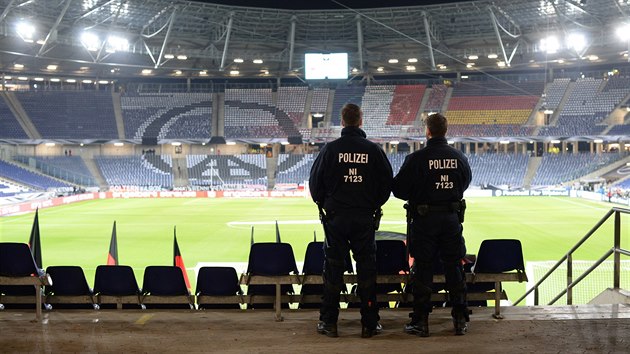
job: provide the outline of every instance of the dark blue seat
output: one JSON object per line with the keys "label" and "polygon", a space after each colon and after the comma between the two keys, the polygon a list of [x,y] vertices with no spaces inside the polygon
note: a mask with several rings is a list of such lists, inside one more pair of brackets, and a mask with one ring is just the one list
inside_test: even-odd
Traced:
{"label": "dark blue seat", "polygon": [[525,270],[521,242],[516,239],[492,239],[482,241],[479,250],[475,264],[471,269],[473,273],[501,273],[515,271],[524,274]]}
{"label": "dark blue seat", "polygon": [[[324,242],[312,241],[307,246],[302,273],[304,275],[322,275],[325,259],[325,247]],[[303,295],[323,295],[323,284],[306,284],[302,286],[300,294]],[[321,305],[321,301],[316,302],[301,302],[298,308],[319,308]],[[349,252],[345,260],[347,274],[348,273],[353,273],[353,268]],[[347,291],[343,288],[342,292],[346,293]]]}
{"label": "dark blue seat", "polygon": [[[283,275],[298,274],[297,268],[293,251],[291,245],[287,243],[255,243],[251,245],[248,264],[247,274],[252,275],[278,276]],[[275,295],[275,285],[248,285],[248,295]],[[281,286],[281,294],[293,294],[294,292],[292,285],[286,284]],[[253,304],[253,308],[270,308],[274,304]],[[283,304],[283,307],[288,307],[288,304]]]}
{"label": "dark blue seat", "polygon": [[[377,274],[382,275],[400,274],[401,272],[408,273],[409,271],[409,261],[407,255],[407,251],[405,243],[401,240],[384,239],[384,240],[376,240],[376,252]],[[402,292],[402,288],[401,284],[377,284],[377,294],[382,294],[392,292]]]}
{"label": "dark blue seat", "polygon": [[[477,256],[475,263],[471,269],[472,274],[489,273],[502,273],[515,271],[520,274],[524,274],[525,270],[521,244],[520,240],[512,239],[492,239],[482,241]],[[469,292],[480,292],[494,290],[496,284],[489,282],[485,283],[468,283]]]}
{"label": "dark blue seat", "polygon": [[[22,278],[39,277],[44,276],[45,272],[37,266],[34,260],[28,244],[21,243],[4,242],[0,244],[0,276],[12,278]],[[37,286],[31,285],[14,285],[0,284],[0,302],[7,308],[36,308],[36,300]],[[42,284],[38,287],[41,291]]]}
{"label": "dark blue seat", "polygon": [[111,308],[115,307],[122,308],[142,308],[141,297],[141,291],[138,286],[133,270],[130,266],[122,265],[101,265],[96,268],[94,287],[94,293],[97,294],[99,305],[103,308]]}
{"label": "dark blue seat", "polygon": [[182,270],[176,266],[147,266],[144,272],[142,292],[143,296],[142,302],[147,308],[194,309],[194,303],[185,282]]}
{"label": "dark blue seat", "polygon": [[219,303],[206,301],[207,297],[232,296],[243,294],[239,284],[239,279],[236,270],[232,267],[201,267],[197,277],[196,292],[197,302],[199,309],[226,309],[224,308],[240,309],[239,303]]}
{"label": "dark blue seat", "polygon": [[45,270],[51,277],[53,281],[52,286],[46,286],[45,291],[47,302],[56,308],[69,309],[80,309],[91,308],[98,309],[99,307],[96,303],[93,290],[88,285],[83,269],[79,266],[50,266]]}

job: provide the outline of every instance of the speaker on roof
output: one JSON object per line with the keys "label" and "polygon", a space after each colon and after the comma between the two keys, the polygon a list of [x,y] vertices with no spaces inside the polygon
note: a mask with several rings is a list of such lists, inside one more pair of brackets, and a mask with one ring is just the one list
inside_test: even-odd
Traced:
{"label": "speaker on roof", "polygon": [[142,145],[158,145],[158,138],[156,137],[143,137],[142,140]]}
{"label": "speaker on roof", "polygon": [[209,144],[226,144],[226,141],[224,137],[220,136],[214,136],[210,138]]}

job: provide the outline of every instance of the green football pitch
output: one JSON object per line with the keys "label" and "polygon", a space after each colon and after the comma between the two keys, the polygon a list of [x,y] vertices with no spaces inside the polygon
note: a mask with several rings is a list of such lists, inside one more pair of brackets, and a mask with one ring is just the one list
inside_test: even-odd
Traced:
{"label": "green football pitch", "polygon": [[[173,230],[176,226],[178,244],[194,288],[194,268],[199,263],[206,262],[247,263],[252,226],[256,242],[275,242],[275,221],[278,221],[282,241],[292,244],[297,262],[302,262],[307,244],[316,236],[321,242],[323,234],[315,205],[308,198],[244,199],[199,199],[115,199],[90,201],[40,210],[39,215],[43,262],[45,267],[52,265],[81,265],[85,271],[88,282],[92,283],[96,266],[106,263],[113,222],[117,223],[118,254],[120,263],[132,266],[141,285],[143,269],[149,265],[171,265],[173,261]],[[469,253],[476,254],[480,244],[485,239],[515,238],[521,240],[525,261],[557,261],[591,229],[610,209],[612,205],[565,197],[497,197],[493,198],[469,198],[464,233]],[[574,254],[574,260],[596,260],[613,245],[613,225],[612,218]],[[0,218],[0,242],[28,242],[34,213]],[[385,205],[381,231],[405,232],[403,202],[393,198]],[[622,218],[622,247],[630,249],[630,217],[625,214]],[[525,286],[515,285],[516,292],[522,294]]]}

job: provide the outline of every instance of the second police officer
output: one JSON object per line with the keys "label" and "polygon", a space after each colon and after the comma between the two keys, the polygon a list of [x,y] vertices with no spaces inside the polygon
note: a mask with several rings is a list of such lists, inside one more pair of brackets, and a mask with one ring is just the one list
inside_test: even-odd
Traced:
{"label": "second police officer", "polygon": [[455,334],[462,335],[467,331],[468,312],[466,298],[466,284],[462,261],[466,252],[462,225],[465,208],[463,194],[471,182],[471,170],[466,157],[462,152],[448,145],[445,137],[447,130],[447,119],[440,113],[429,115],[426,120],[426,129],[427,143],[426,147],[407,156],[399,172],[395,177],[392,188],[393,193],[398,199],[407,200],[409,253],[415,259],[411,272],[410,284],[414,299],[410,322],[405,327],[406,332],[424,337],[429,337],[428,317],[432,309],[431,299],[433,279],[433,258],[439,256],[443,264],[450,298]]}

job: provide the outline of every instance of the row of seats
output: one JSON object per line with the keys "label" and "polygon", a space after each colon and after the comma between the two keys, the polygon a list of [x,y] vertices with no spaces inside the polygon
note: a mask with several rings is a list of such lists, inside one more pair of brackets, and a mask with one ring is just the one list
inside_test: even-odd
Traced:
{"label": "row of seats", "polygon": [[226,189],[245,187],[251,188],[258,186],[266,189],[267,185],[267,168],[265,156],[260,154],[244,154],[231,156],[225,155],[186,155],[187,163],[189,183],[193,186],[199,186],[222,187]]}
{"label": "row of seats", "polygon": [[70,187],[70,185],[57,180],[42,174],[36,173],[11,163],[1,160],[0,161],[0,177],[14,181],[31,187],[36,190],[45,190]]}
{"label": "row of seats", "polygon": [[[95,161],[101,173],[109,186],[155,186],[163,188],[172,188],[173,184],[172,169],[172,159],[171,155],[144,155],[140,156],[126,156],[122,157],[114,156],[101,156],[95,157]],[[155,159],[153,162],[149,159]],[[165,164],[168,168],[164,167]]]}
{"label": "row of seats", "polygon": [[578,153],[576,154],[545,154],[533,180],[531,185],[554,185],[573,180],[586,175],[614,162],[624,157],[617,153],[601,153],[597,154],[585,153]]}
{"label": "row of seats", "polygon": [[167,138],[209,138],[211,134],[212,108],[212,95],[208,93],[124,93],[121,97],[121,106],[125,128],[125,134],[126,138],[140,139],[145,136]]}
{"label": "row of seats", "polygon": [[5,102],[5,100],[0,97],[0,138],[23,139],[28,139],[28,136],[15,117],[9,107]]}
{"label": "row of seats", "polygon": [[113,101],[111,93],[102,91],[47,91],[41,92],[35,91],[33,92],[20,92],[14,93],[29,118],[43,138],[60,139],[72,138],[93,139],[118,139]]}
{"label": "row of seats", "polygon": [[97,185],[96,181],[90,172],[83,160],[80,156],[15,156],[14,160],[28,166],[32,160],[35,164],[35,168],[44,174],[58,178],[69,182],[85,186],[95,186]]}
{"label": "row of seats", "polygon": [[[93,290],[89,286],[80,266],[50,266],[45,270],[53,284],[45,287],[47,308],[76,308],[78,304],[96,309],[118,307],[147,308],[151,307],[188,308],[240,308],[239,303],[246,304],[251,308],[269,308],[270,297],[275,295],[275,285],[251,284],[241,282],[235,269],[230,267],[202,267],[197,274],[196,289],[196,305],[187,286],[184,274],[177,266],[147,266],[143,275],[143,287],[139,288],[133,268],[123,265],[100,265],[96,270]],[[467,256],[468,271],[476,274],[516,272],[526,280],[521,243],[517,240],[483,240],[477,256]],[[246,274],[249,279],[255,276],[284,276],[299,273],[291,244],[279,243],[255,243],[251,245]],[[27,244],[6,242],[0,244],[3,256],[0,260],[0,276],[11,277],[30,277],[45,274],[37,267]],[[396,239],[381,239],[376,241],[377,275],[388,275],[409,274],[410,266],[405,243]],[[34,286],[7,285],[0,284],[0,302],[6,308],[15,303],[19,305],[33,301]],[[322,276],[324,263],[324,243],[314,241],[308,244],[304,258],[303,275]],[[321,284],[301,285],[300,295],[317,295],[314,301],[301,298],[300,307],[318,307],[323,288]],[[400,283],[377,283],[377,293],[382,294],[394,292],[401,294],[405,291]],[[468,292],[484,292],[495,289],[494,283],[470,283]],[[292,284],[283,284],[281,293],[289,295],[298,293]],[[346,272],[354,273],[349,253],[345,261]],[[436,258],[434,273],[442,274],[440,263]],[[444,290],[445,284],[434,284],[435,293]],[[247,301],[240,285],[247,286]],[[380,307],[389,307],[388,302],[380,302]],[[352,287],[350,292],[356,294]]]}

